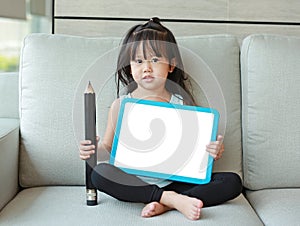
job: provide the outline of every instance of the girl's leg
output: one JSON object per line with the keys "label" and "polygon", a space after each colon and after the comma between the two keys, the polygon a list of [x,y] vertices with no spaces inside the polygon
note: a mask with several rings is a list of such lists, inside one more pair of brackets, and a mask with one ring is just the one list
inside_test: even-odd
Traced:
{"label": "girl's leg", "polygon": [[135,202],[149,203],[155,201],[159,202],[163,191],[164,190],[155,185],[150,185],[143,181],[139,178],[134,175],[128,174],[120,169],[110,164],[104,163],[99,163],[94,169],[91,177],[93,183],[99,191],[103,192],[112,196],[113,197],[122,201]]}
{"label": "girl's leg", "polygon": [[200,210],[204,204],[206,206],[216,205],[237,197],[241,191],[241,180],[236,174],[230,173],[217,173],[213,174],[211,183],[204,185],[195,185],[184,183],[179,183],[175,182],[162,189],[155,185],[149,185],[137,177],[126,173],[113,165],[102,163],[96,166],[92,174],[92,182],[97,188],[97,189],[123,201],[150,203],[143,209],[142,214],[147,217],[158,215],[172,209],[177,209],[188,218],[194,220],[199,219],[200,215]]}
{"label": "girl's leg", "polygon": [[217,205],[233,199],[237,197],[242,191],[242,183],[240,178],[237,174],[229,172],[223,173],[213,173],[210,183],[201,185],[196,185],[192,184],[175,182],[165,187],[164,190],[174,191],[179,193],[185,195],[199,199],[203,202],[204,206],[205,207]]}
{"label": "girl's leg", "polygon": [[133,175],[128,174],[113,165],[102,163],[95,167],[92,173],[92,182],[97,188],[97,189],[122,201],[135,202],[150,203],[142,210],[142,216],[149,217],[161,214],[172,209],[176,209],[183,213],[188,219],[199,219],[200,215],[200,210],[202,206],[202,202],[195,198],[191,198],[185,195],[181,195],[170,191],[164,191],[156,185],[150,185]]}

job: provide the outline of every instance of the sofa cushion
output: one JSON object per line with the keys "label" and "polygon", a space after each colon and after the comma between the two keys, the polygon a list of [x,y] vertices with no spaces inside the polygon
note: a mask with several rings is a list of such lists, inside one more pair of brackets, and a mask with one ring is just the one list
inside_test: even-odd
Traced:
{"label": "sofa cushion", "polygon": [[299,225],[300,201],[300,189],[290,189],[287,188],[283,189],[269,189],[257,191],[248,191],[246,196],[249,201],[256,212],[265,225],[279,226],[284,225]]}
{"label": "sofa cushion", "polygon": [[18,108],[19,106],[19,102],[18,97],[19,99],[18,90],[19,83],[18,82],[19,79],[18,72],[10,72],[8,73],[0,73],[0,104],[1,102],[0,109],[0,118],[19,118]]}
{"label": "sofa cushion", "polygon": [[300,60],[299,56],[300,48],[300,38],[271,35],[253,35],[248,37],[243,41],[241,53],[242,100],[243,134],[244,178],[246,187],[253,190],[265,188],[296,187],[300,187],[300,154],[299,150],[300,142],[300,116],[299,112],[300,106],[299,92],[300,84]]}
{"label": "sofa cushion", "polygon": [[204,35],[192,37],[177,37],[178,43],[181,49],[185,70],[193,80],[192,85],[193,91],[197,104],[201,106],[213,107],[218,110],[220,114],[219,133],[224,136],[225,151],[221,160],[214,162],[214,171],[232,171],[237,173],[242,177],[242,165],[241,161],[242,157],[241,145],[240,88],[239,45],[236,37],[229,35]]}
{"label": "sofa cushion", "polygon": [[140,203],[135,203],[121,202],[113,198],[102,193],[99,193],[99,204],[95,206],[86,206],[85,193],[85,187],[78,187],[74,186],[66,187],[62,186],[58,187],[52,186],[46,187],[28,188],[19,193],[14,200],[9,203],[0,213],[0,225],[21,225],[25,226],[42,225],[71,225],[99,225],[146,226],[159,225],[163,226],[168,225],[176,226],[189,225],[220,225],[220,221],[224,225],[241,225],[248,226],[257,225],[255,226],[263,225],[243,195],[223,205],[212,207],[202,209],[200,221],[190,221],[177,211],[170,211],[162,215],[151,218],[142,218],[140,215],[144,205]]}
{"label": "sofa cushion", "polygon": [[[83,94],[89,80],[91,80],[97,95],[97,120],[98,134],[102,136],[106,125],[107,113],[111,103],[116,97],[116,91],[114,79],[114,72],[120,38],[88,38],[60,35],[32,34],[25,39],[21,57],[20,74],[21,143],[20,162],[20,183],[24,187],[47,185],[75,185],[84,184],[84,162],[79,159],[78,142],[84,138],[83,115]],[[210,35],[212,36],[179,37],[178,42],[184,53],[184,63],[189,72],[193,74],[195,93],[202,93],[211,104],[221,112],[222,121],[220,131],[225,134],[225,141],[226,151],[223,158],[215,164],[215,171],[233,171],[241,174],[241,149],[240,104],[239,55],[239,47],[235,37],[226,35]],[[209,74],[211,81],[208,88],[202,90],[201,86],[206,74]],[[211,90],[218,90],[217,99],[213,99]],[[199,63],[204,66],[199,71],[193,72],[192,68],[199,68]],[[199,95],[196,99],[201,99]]]}
{"label": "sofa cushion", "polygon": [[[32,34],[25,38],[21,55],[20,74],[20,121],[21,139],[20,162],[20,184],[25,187],[44,185],[57,185],[64,184],[73,185],[84,184],[84,162],[79,159],[78,142],[83,139],[83,128],[78,135],[78,140],[75,135],[78,130],[75,125],[83,126],[83,117],[77,122],[72,119],[78,114],[83,116],[83,108],[76,110],[79,112],[74,112],[74,106],[77,100],[75,95],[80,84],[86,85],[87,81],[80,82],[85,79],[85,72],[94,61],[106,52],[118,46],[119,40],[107,38],[105,39],[91,39],[60,35]],[[99,81],[102,77],[106,78],[107,71],[102,68],[98,71]],[[84,88],[78,98],[79,103],[83,101]],[[108,110],[107,106],[102,109]]]}

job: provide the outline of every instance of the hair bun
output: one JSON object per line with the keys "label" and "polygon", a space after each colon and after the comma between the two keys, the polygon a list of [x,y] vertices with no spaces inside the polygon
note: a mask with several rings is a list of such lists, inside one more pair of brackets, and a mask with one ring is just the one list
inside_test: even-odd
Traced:
{"label": "hair bun", "polygon": [[150,20],[150,22],[154,22],[155,23],[160,24],[160,19],[157,17],[152,17]]}
{"label": "hair bun", "polygon": [[136,34],[136,33],[141,31],[145,29],[150,29],[161,32],[167,32],[165,27],[160,23],[160,19],[158,17],[154,17],[152,18],[144,24],[139,25],[134,29],[134,33],[132,34]]}

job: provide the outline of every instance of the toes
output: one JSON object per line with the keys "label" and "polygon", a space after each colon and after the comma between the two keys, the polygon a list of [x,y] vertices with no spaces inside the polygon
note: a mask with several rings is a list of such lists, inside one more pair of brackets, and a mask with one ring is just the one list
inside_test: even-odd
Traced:
{"label": "toes", "polygon": [[144,217],[150,217],[155,214],[155,204],[153,203],[148,204],[143,210],[142,213],[143,218]]}
{"label": "toes", "polygon": [[192,215],[192,220],[198,220],[200,217],[201,209],[203,206],[203,202],[200,200],[199,199],[197,203],[193,203],[195,204],[194,207]]}

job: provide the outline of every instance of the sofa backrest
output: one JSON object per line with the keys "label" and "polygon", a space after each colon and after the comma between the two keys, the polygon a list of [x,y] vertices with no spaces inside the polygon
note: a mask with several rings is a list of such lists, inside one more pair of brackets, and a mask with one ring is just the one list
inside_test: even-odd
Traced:
{"label": "sofa backrest", "polygon": [[[30,34],[24,41],[21,57],[20,74],[20,119],[21,139],[20,162],[20,184],[25,187],[48,185],[84,185],[84,162],[79,159],[78,142],[84,138],[83,123],[83,94],[89,80],[91,80],[97,95],[97,118],[98,134],[102,136],[106,125],[107,113],[111,103],[116,97],[116,91],[114,79],[114,71],[116,67],[116,60],[120,38],[88,38],[60,35]],[[215,164],[214,171],[233,171],[242,174],[241,157],[240,97],[239,54],[239,46],[235,37],[226,35],[214,35],[210,36],[179,37],[178,41],[182,52],[185,68],[191,76],[193,81],[192,85],[198,102],[203,103],[220,111],[221,115],[220,132],[224,134],[226,150],[224,157]],[[213,90],[216,90],[217,95],[213,96]]]}
{"label": "sofa backrest", "polygon": [[300,37],[288,37],[272,35],[253,35],[246,38],[242,44],[241,55],[242,101],[243,149],[244,182],[246,187],[253,190],[268,188],[293,187],[300,187],[300,157],[299,153],[300,141],[300,116],[299,112],[300,106],[299,94],[300,80]]}

